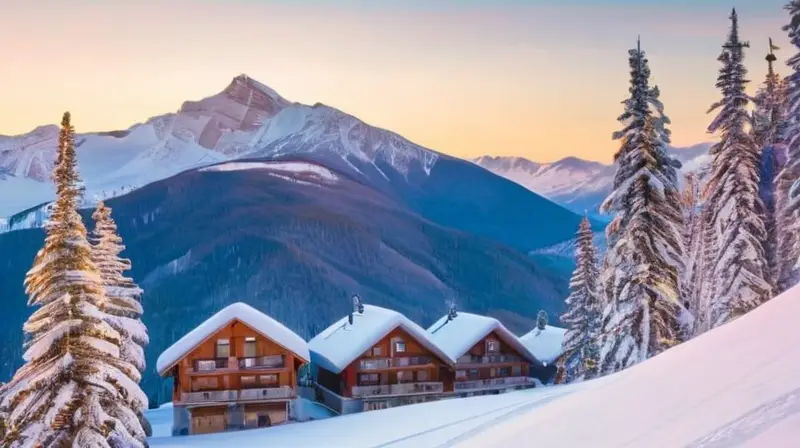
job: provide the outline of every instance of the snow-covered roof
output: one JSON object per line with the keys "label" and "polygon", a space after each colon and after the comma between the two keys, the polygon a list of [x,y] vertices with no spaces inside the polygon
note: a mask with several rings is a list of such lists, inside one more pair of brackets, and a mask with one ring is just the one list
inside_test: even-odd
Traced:
{"label": "snow-covered roof", "polygon": [[310,359],[308,346],[304,339],[280,323],[267,315],[244,303],[239,302],[229,305],[214,315],[184,336],[163,352],[157,361],[157,371],[162,376],[184,356],[208,338],[234,320],[240,321],[267,338],[287,349],[307,363]]}
{"label": "snow-covered roof", "polygon": [[348,316],[344,317],[323,331],[308,342],[308,346],[311,353],[312,362],[325,369],[334,373],[339,373],[376,343],[393,330],[399,327],[405,331],[424,347],[450,365],[455,365],[455,360],[449,356],[432,340],[430,335],[421,327],[400,313],[389,309],[371,305],[364,305],[364,313],[353,312],[353,325],[348,323]]}
{"label": "snow-covered roof", "polygon": [[534,329],[520,338],[522,342],[533,355],[542,362],[550,363],[563,353],[562,345],[566,331],[566,329],[547,325],[544,330]]}
{"label": "snow-covered roof", "polygon": [[457,359],[465,354],[476,344],[492,332],[496,332],[500,339],[510,346],[526,359],[532,362],[537,362],[535,355],[512,333],[499,321],[495,318],[462,312],[458,312],[455,318],[449,321],[446,314],[427,330],[436,344],[453,359]]}

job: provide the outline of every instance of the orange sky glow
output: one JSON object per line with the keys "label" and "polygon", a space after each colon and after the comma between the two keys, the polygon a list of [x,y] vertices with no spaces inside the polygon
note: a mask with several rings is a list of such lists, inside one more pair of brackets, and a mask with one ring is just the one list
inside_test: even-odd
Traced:
{"label": "orange sky glow", "polygon": [[[511,2],[507,5],[477,2],[451,8],[338,6],[329,3],[310,5],[262,1],[104,1],[6,0],[0,20],[0,41],[6,42],[0,74],[0,134],[24,133],[39,125],[57,122],[64,109],[72,111],[78,131],[120,130],[150,117],[177,110],[184,100],[194,100],[217,93],[236,75],[243,72],[277,90],[287,99],[309,104],[322,102],[399,133],[420,144],[455,156],[517,155],[540,161],[552,161],[570,155],[609,163],[617,145],[610,137],[627,91],[627,52],[640,33],[657,83],[662,89],[667,114],[673,119],[674,144],[686,146],[712,139],[704,131],[710,120],[705,111],[716,98],[717,56],[727,30],[729,6],[720,3],[697,10],[650,6],[583,6],[568,2]],[[784,48],[781,59],[790,56],[788,41],[780,26],[787,20],[779,2],[764,0],[763,8],[741,8],[742,35],[752,43],[747,62],[751,70],[752,90],[763,80],[768,36]]]}

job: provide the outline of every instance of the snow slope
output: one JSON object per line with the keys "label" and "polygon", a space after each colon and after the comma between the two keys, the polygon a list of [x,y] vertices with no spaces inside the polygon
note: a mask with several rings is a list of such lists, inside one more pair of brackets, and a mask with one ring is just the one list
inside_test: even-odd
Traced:
{"label": "snow slope", "polygon": [[486,432],[461,446],[472,447],[513,445],[515,441],[534,437],[540,446],[557,447],[591,446],[596,448],[609,447],[795,447],[800,436],[800,347],[797,343],[800,333],[794,317],[800,312],[800,285],[790,290],[735,321],[716,329],[626,371],[600,380],[588,382],[586,389]]}
{"label": "snow slope", "polygon": [[[537,163],[521,157],[503,157],[483,156],[473,160],[473,162],[495,173],[519,184],[578,213],[582,213],[587,210],[592,213],[597,211],[601,203],[609,193],[612,185],[615,169],[613,165],[606,165],[573,157],[568,157],[553,163]],[[695,171],[704,167],[709,163],[708,149],[711,145],[706,143],[686,148],[671,148],[669,152],[683,164],[682,172]]]}
{"label": "snow slope", "polygon": [[[239,75],[220,93],[201,100],[185,102],[178,112],[155,117],[128,130],[76,135],[79,168],[86,187],[87,201],[116,196],[122,188],[137,188],[186,170],[252,155],[273,158],[299,154],[310,155],[329,166],[350,170],[351,174],[389,179],[388,168],[404,176],[418,172],[429,174],[440,154],[415,144],[392,132],[371,126],[334,108],[319,104],[310,106],[289,102],[271,89],[245,75]],[[50,179],[59,130],[56,125],[41,126],[26,134],[14,136],[0,136],[0,217],[7,217],[52,199],[54,193]]]}
{"label": "snow slope", "polygon": [[178,438],[153,437],[150,441],[153,447],[279,446],[284,447],[448,447],[481,448],[497,446],[520,446],[520,441],[531,441],[523,446],[614,448],[618,447],[669,448],[754,447],[793,447],[800,436],[800,332],[794,317],[800,313],[800,285],[739,319],[620,373],[596,380],[566,386],[544,387],[499,395],[446,400],[259,430]]}

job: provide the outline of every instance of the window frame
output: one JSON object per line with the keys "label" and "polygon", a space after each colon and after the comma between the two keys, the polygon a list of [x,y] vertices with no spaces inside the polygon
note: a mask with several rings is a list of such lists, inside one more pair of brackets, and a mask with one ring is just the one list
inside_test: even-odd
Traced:
{"label": "window frame", "polygon": [[[215,349],[215,358],[220,359],[228,359],[231,355],[231,344],[230,339],[221,338],[216,340]],[[222,356],[220,353],[220,348],[225,347],[227,350],[227,355]]]}

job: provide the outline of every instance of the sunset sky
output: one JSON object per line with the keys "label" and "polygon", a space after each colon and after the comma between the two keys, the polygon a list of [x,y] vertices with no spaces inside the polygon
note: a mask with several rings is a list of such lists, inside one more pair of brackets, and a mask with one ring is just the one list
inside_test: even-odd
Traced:
{"label": "sunset sky", "polygon": [[627,90],[627,52],[640,33],[657,83],[661,88],[668,115],[672,118],[675,145],[689,145],[708,140],[706,108],[720,96],[714,86],[718,67],[717,58],[728,28],[730,7],[738,6],[743,37],[751,42],[747,63],[751,70],[752,90],[764,79],[767,39],[772,36],[783,49],[778,56],[785,60],[792,52],[781,26],[789,19],[781,7],[787,0],[741,0],[737,3],[715,0],[553,0],[549,1],[447,0],[280,1],[252,0],[3,0],[0,15],[0,41],[4,43],[0,76],[0,134],[18,134],[57,120],[65,109],[72,111],[78,131],[124,129],[149,117],[177,110],[183,101],[212,95],[223,89],[236,74],[245,73],[277,90],[287,99],[309,104],[323,102],[357,116],[371,124],[391,129],[424,146],[461,157],[484,155],[521,155],[537,161],[552,161],[569,155],[609,162],[618,144],[610,139]]}

